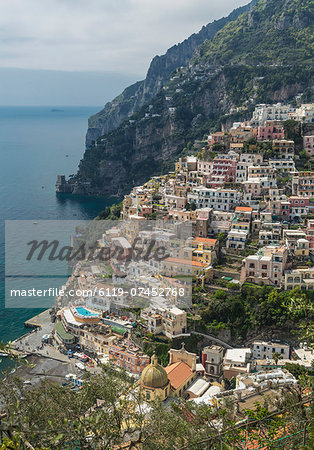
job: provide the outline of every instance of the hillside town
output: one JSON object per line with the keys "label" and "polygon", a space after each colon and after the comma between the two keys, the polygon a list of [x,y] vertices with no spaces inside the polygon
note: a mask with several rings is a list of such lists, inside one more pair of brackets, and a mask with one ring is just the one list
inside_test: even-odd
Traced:
{"label": "hillside town", "polygon": [[[28,345],[22,338],[13,344],[17,351],[74,361],[76,372],[66,374],[66,382],[79,390],[84,382],[84,372],[95,371],[104,364],[111,364],[118,370],[123,369],[134,378],[145,402],[157,399],[164,401],[181,398],[200,404],[214,404],[227,397],[235,406],[235,416],[239,421],[245,417],[245,410],[266,398],[279,398],[286,386],[298,386],[298,374],[313,369],[314,354],[311,343],[285,331],[285,323],[279,331],[275,325],[239,336],[231,327],[198,325],[199,318],[214,301],[236,295],[243,289],[269,289],[266,293],[281,292],[306,293],[314,290],[314,170],[312,166],[314,147],[314,104],[304,104],[297,108],[281,104],[257,105],[250,121],[233,123],[228,129],[210,134],[206,140],[194,143],[188,154],[175,163],[175,170],[163,176],[155,176],[142,186],[135,187],[122,201],[121,220],[111,222],[109,228],[101,233],[97,242],[102,253],[108,250],[110,257],[104,262],[95,258],[77,262],[51,313],[52,326],[41,329],[41,345],[35,350],[31,340],[38,332],[28,334]],[[160,258],[133,258],[139,242],[157,251],[167,248],[168,253]],[[119,248],[119,257],[109,252]]]}
{"label": "hillside town", "polygon": [[314,131],[313,44],[314,0],[205,0],[163,2],[94,0],[90,2],[50,0],[35,6],[34,0],[2,2],[1,26],[2,42],[1,171],[0,294],[0,450],[314,450]]}

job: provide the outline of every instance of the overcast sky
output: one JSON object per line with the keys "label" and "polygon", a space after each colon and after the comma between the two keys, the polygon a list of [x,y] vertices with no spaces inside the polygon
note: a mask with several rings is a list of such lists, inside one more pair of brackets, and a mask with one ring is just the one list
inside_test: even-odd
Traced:
{"label": "overcast sky", "polygon": [[[95,104],[95,95],[102,85],[100,76],[91,72],[100,72],[104,74],[104,80],[109,83],[116,77],[116,87],[113,92],[125,83],[143,78],[154,55],[163,53],[171,46],[183,40],[209,22],[228,14],[235,8],[246,4],[250,0],[0,0],[0,80],[4,81],[7,89],[0,88],[0,104],[8,104],[10,92],[21,88],[21,102],[29,102],[31,98],[26,101],[24,83],[26,72],[21,71],[18,85],[13,79],[10,86],[10,77],[11,71],[1,70],[10,68],[31,70],[28,79],[37,70],[51,71],[86,72],[80,75],[87,88],[91,93],[89,104]],[[74,98],[70,90],[62,103],[55,100],[49,104],[73,104]],[[74,78],[73,90],[77,91],[78,85],[74,85],[80,77]],[[62,90],[62,74],[58,74],[58,81]],[[98,96],[106,97],[106,93],[98,92]],[[44,80],[47,72],[40,72]],[[66,81],[70,74],[65,74]],[[91,82],[88,87],[88,78]]]}

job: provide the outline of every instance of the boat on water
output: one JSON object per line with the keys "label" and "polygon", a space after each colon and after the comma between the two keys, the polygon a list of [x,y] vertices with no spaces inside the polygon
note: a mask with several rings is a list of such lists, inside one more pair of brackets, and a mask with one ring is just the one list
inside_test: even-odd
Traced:
{"label": "boat on water", "polygon": [[8,353],[0,352],[0,358],[4,357],[8,357],[9,356]]}

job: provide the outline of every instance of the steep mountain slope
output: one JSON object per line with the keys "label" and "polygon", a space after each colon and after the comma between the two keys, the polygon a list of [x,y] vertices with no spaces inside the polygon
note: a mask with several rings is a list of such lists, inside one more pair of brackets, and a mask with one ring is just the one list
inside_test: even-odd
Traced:
{"label": "steep mountain slope", "polygon": [[113,101],[106,104],[104,109],[90,118],[86,138],[86,147],[90,146],[94,140],[117,127],[126,119],[131,115],[139,110],[150,98],[154,97],[168,80],[171,73],[177,68],[187,66],[197,47],[212,37],[228,23],[236,19],[243,13],[251,8],[259,0],[252,0],[250,4],[236,9],[227,17],[210,23],[202,28],[199,32],[192,35],[182,42],[172,47],[163,56],[155,56],[152,61],[148,70],[145,80],[140,81],[128,87],[117,97]]}
{"label": "steep mountain slope", "polygon": [[[302,92],[306,94],[310,89],[312,81],[312,68],[311,64],[313,33],[310,27],[313,22],[313,0],[260,0],[252,11],[244,13],[233,22],[228,24],[210,40],[206,42],[198,48],[189,66],[178,70],[161,90],[129,120],[122,123],[117,129],[106,134],[96,141],[96,145],[86,150],[75,180],[79,182],[74,192],[110,195],[120,195],[128,191],[133,185],[142,183],[150,176],[168,170],[173,160],[178,157],[189,142],[201,137],[211,128],[217,127],[221,121],[230,118],[237,107],[241,107],[239,119],[249,117],[255,104],[262,102],[284,101],[292,98],[298,93]],[[91,186],[86,188],[85,181],[91,182]]]}
{"label": "steep mountain slope", "polygon": [[248,14],[244,14],[236,21],[229,23],[210,40],[204,43],[199,50],[200,58],[196,58],[195,62],[203,60],[207,61],[209,56],[214,63],[223,64],[244,64],[273,63],[280,64],[313,63],[313,12],[314,4],[313,0],[307,1],[293,0],[277,1],[265,0],[260,2]]}

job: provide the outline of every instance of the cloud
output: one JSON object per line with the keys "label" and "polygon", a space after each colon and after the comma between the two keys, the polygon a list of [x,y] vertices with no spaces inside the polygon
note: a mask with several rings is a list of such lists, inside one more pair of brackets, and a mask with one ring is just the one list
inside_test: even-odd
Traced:
{"label": "cloud", "polygon": [[169,47],[183,40],[191,34],[198,31],[204,24],[228,14],[232,9],[246,4],[249,0],[76,0],[0,0],[0,67],[47,70],[116,72],[134,74],[143,77],[153,56],[164,53]]}

